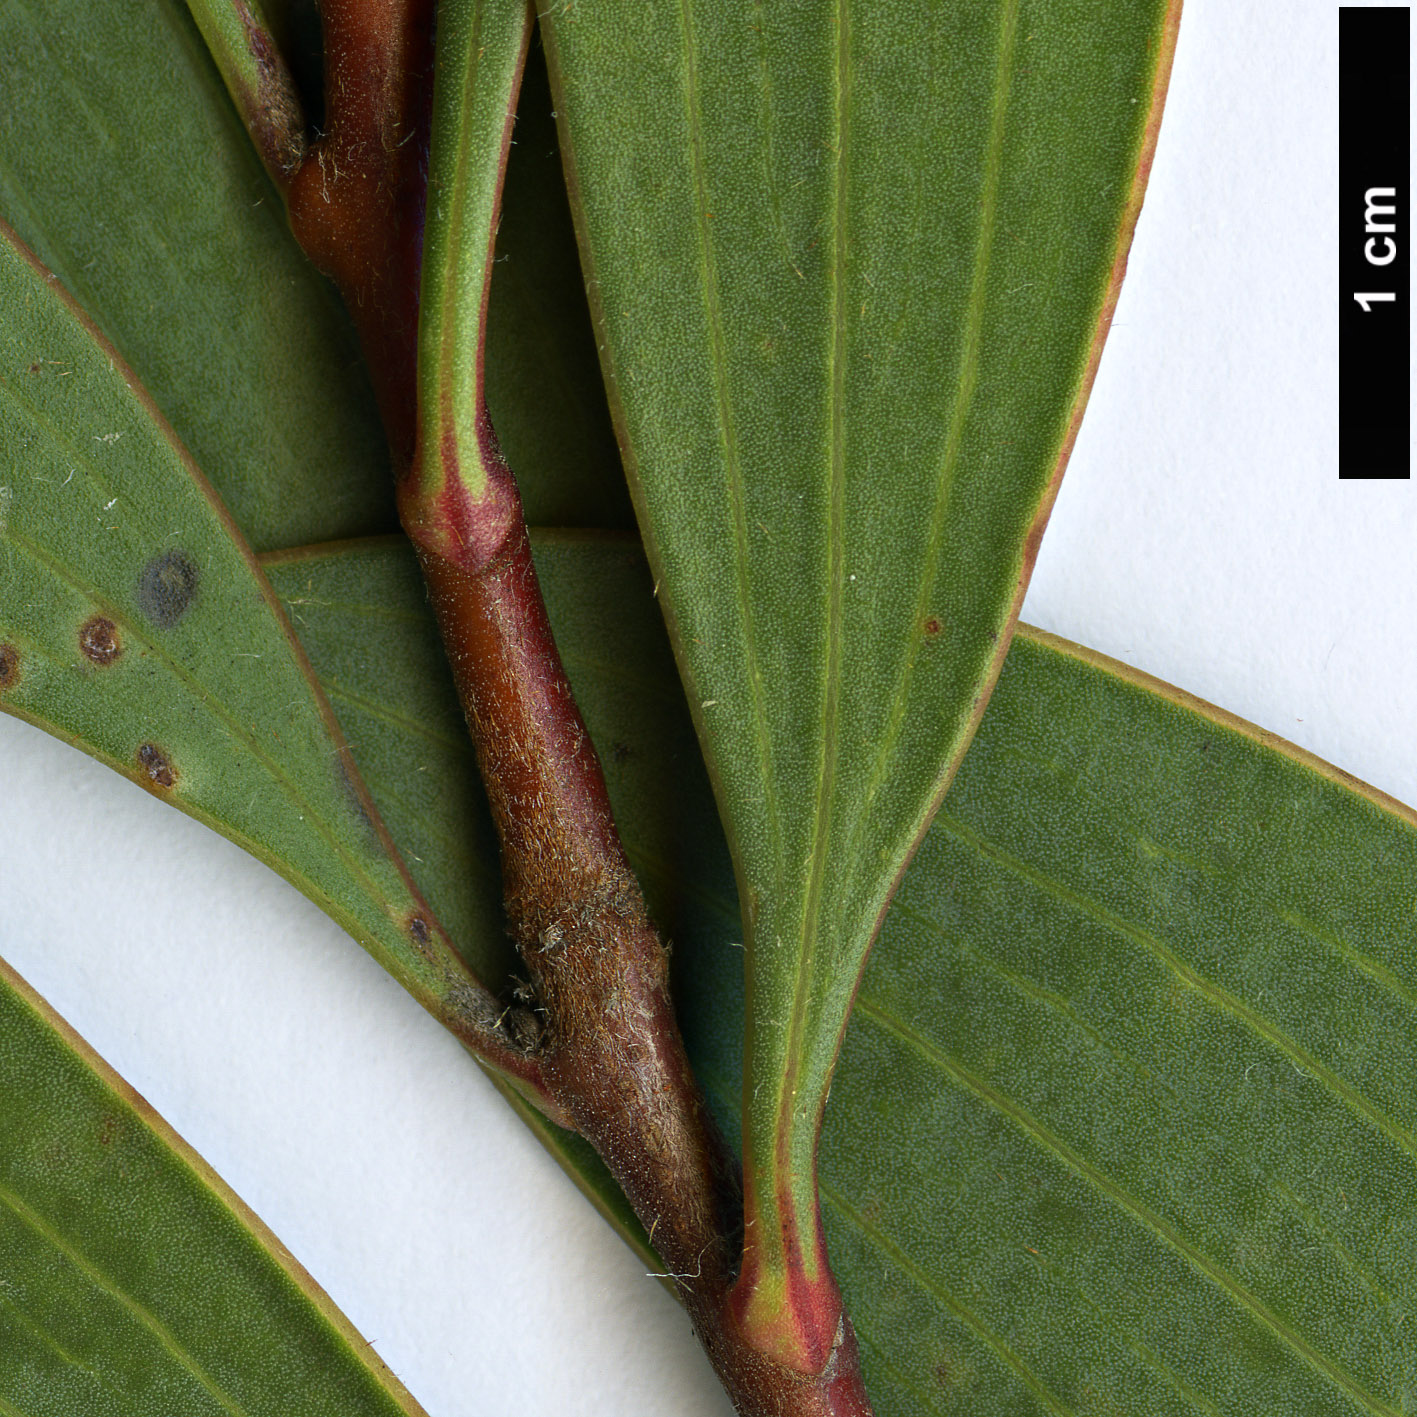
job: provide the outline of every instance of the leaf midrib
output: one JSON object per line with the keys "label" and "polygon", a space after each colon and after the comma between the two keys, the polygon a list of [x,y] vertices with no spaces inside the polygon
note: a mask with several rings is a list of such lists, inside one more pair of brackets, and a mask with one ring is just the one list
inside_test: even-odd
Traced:
{"label": "leaf midrib", "polygon": [[[814,1157],[818,1110],[815,1106],[802,1118],[796,1104],[816,962],[821,901],[831,841],[831,819],[837,767],[840,700],[844,542],[846,312],[846,214],[850,65],[848,0],[837,0],[834,86],[836,130],[831,270],[833,315],[828,408],[829,460],[828,527],[828,600],[825,627],[826,660],[823,693],[821,760],[808,881],[806,885],[791,1009],[785,1043],[773,1149],[778,1182],[799,1193],[809,1207],[816,1166],[793,1167],[793,1152],[800,1142],[805,1122],[809,1155]],[[804,1257],[810,1265],[816,1256],[812,1249]]]}

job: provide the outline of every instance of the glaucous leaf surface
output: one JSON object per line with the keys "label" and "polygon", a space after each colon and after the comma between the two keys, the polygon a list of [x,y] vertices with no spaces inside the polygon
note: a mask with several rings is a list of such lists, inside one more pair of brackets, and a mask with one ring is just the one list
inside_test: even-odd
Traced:
{"label": "glaucous leaf surface", "polygon": [[[1417,992],[1417,817],[1267,735],[1119,665],[1023,627],[953,789],[906,875],[863,979],[822,1140],[821,1189],[831,1250],[862,1345],[870,1390],[882,1417],[1013,1417],[1067,1413],[1406,1413],[1417,1399],[1417,1344],[1407,1320],[1417,1302]],[[541,535],[536,548],[551,614],[605,769],[626,842],[674,945],[676,995],[695,1064],[730,1132],[741,1102],[741,955],[731,874],[638,553],[606,540]],[[407,548],[369,544],[271,568],[340,715],[350,713],[342,689],[356,673],[360,700],[378,702],[384,680],[419,686],[381,715],[344,719],[378,801],[419,859],[420,884],[451,914],[465,869],[436,824],[423,832],[384,785],[417,775],[468,784],[468,757],[448,732],[457,710],[449,682],[412,674],[436,639]],[[480,810],[466,786],[462,815]]]}
{"label": "glaucous leaf surface", "polygon": [[274,597],[220,504],[117,357],[82,321],[58,282],[0,229],[0,504],[0,707],[45,727],[236,841],[299,886],[431,1009],[465,986],[466,975],[431,946],[422,903],[366,807],[328,712]]}
{"label": "glaucous leaf surface", "polygon": [[0,961],[0,1412],[35,1417],[415,1417],[423,1412],[296,1261],[169,1127]]}
{"label": "glaucous leaf surface", "polygon": [[607,2],[547,9],[542,21],[606,380],[648,550],[735,857],[748,939],[747,1157],[752,1238],[769,1250],[792,1227],[809,1227],[816,1125],[862,960],[892,888],[964,749],[992,685],[1091,378],[1138,207],[1180,10],[1177,1],[1021,0],[893,6],[853,3],[745,7],[692,0],[660,8]]}

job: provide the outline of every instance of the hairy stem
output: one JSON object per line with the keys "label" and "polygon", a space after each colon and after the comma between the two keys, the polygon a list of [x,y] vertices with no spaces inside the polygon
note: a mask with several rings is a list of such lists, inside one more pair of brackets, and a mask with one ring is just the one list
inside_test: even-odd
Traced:
{"label": "hairy stem", "polygon": [[[308,253],[340,284],[366,343],[392,439],[401,425],[406,446],[412,445],[412,414],[399,415],[412,401],[412,375],[398,375],[415,361],[421,213],[426,178],[432,19],[431,0],[367,4],[325,0],[321,22],[335,61],[329,73],[331,132],[311,144],[286,63],[257,0],[187,0]],[[474,1055],[502,1075],[499,1080],[561,1126],[574,1126],[572,1117],[548,1092],[534,1043],[540,1024],[525,1008],[505,1006],[471,971],[407,872],[351,759],[346,759],[344,774],[377,834],[403,873],[418,903],[403,927],[414,964],[396,976]],[[338,726],[326,704],[328,726],[338,739]]]}
{"label": "hairy stem", "polygon": [[283,196],[304,159],[307,146],[306,123],[296,88],[259,0],[188,0],[188,5],[266,169]]}
{"label": "hairy stem", "polygon": [[483,389],[483,334],[501,181],[532,16],[523,0],[442,0],[434,93],[430,0],[325,0],[326,128],[287,187],[291,224],[301,244],[338,283],[356,321],[379,396],[398,481],[398,511],[422,564],[499,833],[508,922],[531,979],[542,1027],[529,1059],[556,1108],[601,1154],[650,1234],[715,1366],[742,1413],[765,1417],[869,1413],[850,1327],[843,1315],[819,1366],[807,1373],[752,1345],[737,1323],[730,1297],[741,1251],[742,1203],[736,1164],[723,1147],[689,1065],[669,995],[667,959],[619,841],[599,765],[556,651],[533,566],[518,492],[488,420]]}

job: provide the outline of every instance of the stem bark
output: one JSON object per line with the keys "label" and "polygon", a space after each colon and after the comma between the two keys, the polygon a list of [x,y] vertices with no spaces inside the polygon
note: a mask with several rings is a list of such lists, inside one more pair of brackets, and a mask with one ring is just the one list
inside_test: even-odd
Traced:
{"label": "stem bark", "polygon": [[738,1170],[717,1132],[687,1060],[669,993],[667,959],[617,835],[600,767],[559,660],[534,570],[519,495],[479,400],[475,441],[486,484],[474,504],[449,477],[424,479],[423,460],[443,457],[451,469],[459,450],[418,446],[417,355],[418,304],[432,88],[432,0],[324,0],[321,11],[326,50],[326,128],[286,187],[292,227],[303,248],[340,287],[359,331],[383,414],[399,485],[400,516],[416,547],[450,660],[499,834],[508,921],[531,980],[543,1025],[534,1056],[540,1079],[562,1113],[595,1146],[644,1223],[713,1363],[743,1417],[869,1417],[854,1335],[843,1313],[819,1371],[800,1372],[753,1345],[735,1319],[730,1297],[742,1252],[742,1198]]}

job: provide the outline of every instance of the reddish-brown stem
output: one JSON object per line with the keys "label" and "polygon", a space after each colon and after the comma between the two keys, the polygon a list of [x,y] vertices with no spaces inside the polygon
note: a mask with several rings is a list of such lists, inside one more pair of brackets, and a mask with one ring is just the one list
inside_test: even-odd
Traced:
{"label": "reddish-brown stem", "polygon": [[855,1339],[844,1316],[815,1373],[784,1366],[743,1340],[729,1301],[741,1236],[741,1201],[735,1164],[724,1150],[688,1062],[669,996],[667,955],[646,914],[643,898],[618,839],[599,764],[562,669],[548,623],[514,486],[484,416],[480,454],[498,495],[488,499],[503,534],[494,540],[484,519],[456,559],[444,553],[445,538],[411,526],[502,841],[504,886],[510,924],[545,1018],[540,1059],[545,1085],[603,1157],[650,1234],[710,1356],[741,1412],[766,1417],[864,1417],[870,1410],[861,1381]]}
{"label": "reddish-brown stem", "polygon": [[[734,1169],[718,1143],[687,1061],[670,1003],[665,951],[646,916],[642,895],[619,842],[599,764],[564,674],[550,631],[519,506],[511,500],[504,533],[495,546],[480,538],[456,561],[412,530],[501,837],[504,890],[510,927],[528,969],[544,1019],[542,1066],[548,1087],[610,1163],[671,1271],[726,1282],[727,1246],[738,1204]],[[488,434],[482,459],[500,484],[512,482]]]}
{"label": "reddish-brown stem", "polygon": [[[670,1000],[666,957],[618,838],[600,768],[556,651],[532,562],[518,491],[501,457],[484,408],[477,409],[475,453],[486,480],[474,498],[456,472],[458,446],[417,447],[416,335],[431,82],[431,0],[323,0],[328,125],[288,187],[295,236],[340,287],[356,322],[378,392],[399,483],[400,513],[420,557],[499,832],[508,920],[532,983],[542,1026],[532,1062],[557,1107],[599,1151],[645,1225],[722,1379],[744,1417],[868,1417],[854,1337],[844,1317],[818,1373],[799,1372],[750,1347],[734,1320],[729,1298],[740,1251],[742,1210],[736,1164],[724,1149],[690,1068]],[[441,479],[418,477],[429,459],[443,462]]]}
{"label": "reddish-brown stem", "polygon": [[416,408],[415,381],[420,262],[433,77],[433,0],[323,0],[320,9],[325,51],[325,132],[313,143],[287,191],[292,231],[307,254],[339,287],[359,331],[397,469],[408,467],[413,455]]}

